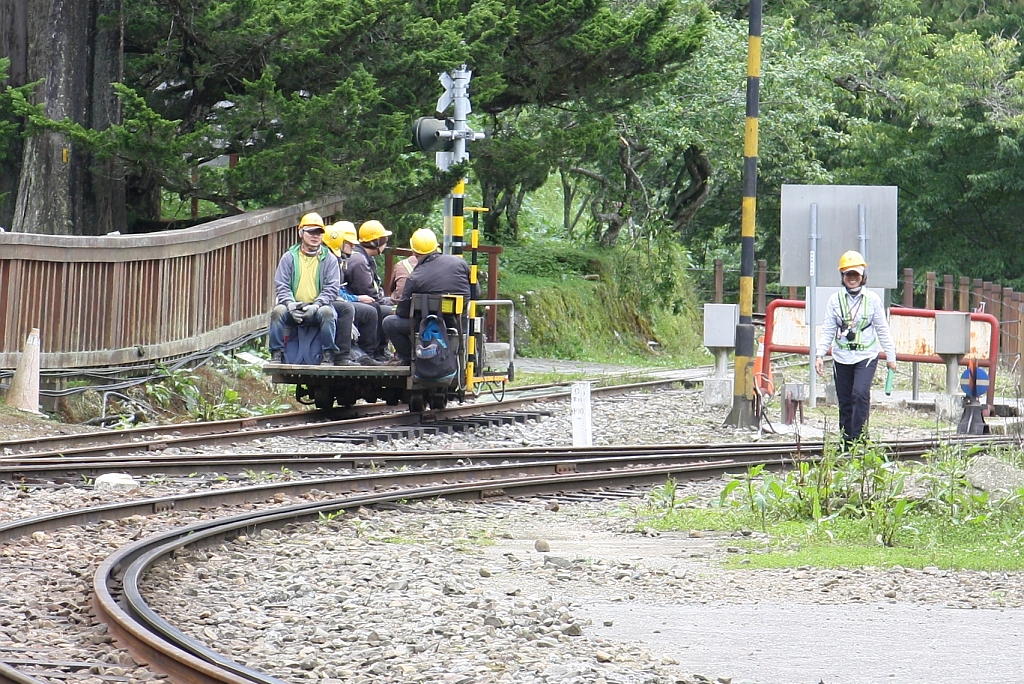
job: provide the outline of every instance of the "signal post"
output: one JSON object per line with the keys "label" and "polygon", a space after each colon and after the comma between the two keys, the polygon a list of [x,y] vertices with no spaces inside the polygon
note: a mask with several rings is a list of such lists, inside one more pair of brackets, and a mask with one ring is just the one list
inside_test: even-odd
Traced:
{"label": "signal post", "polygon": [[[438,100],[434,117],[422,117],[415,122],[413,141],[417,148],[425,152],[434,152],[436,167],[442,171],[447,171],[453,166],[470,160],[466,142],[484,139],[485,133],[471,130],[468,124],[468,116],[472,111],[468,91],[472,73],[465,64],[456,70],[438,76],[445,91]],[[444,200],[444,225],[443,252],[447,254],[462,254],[465,246],[464,202],[466,179],[462,178]],[[453,107],[453,116],[445,118],[444,113],[449,107]]]}

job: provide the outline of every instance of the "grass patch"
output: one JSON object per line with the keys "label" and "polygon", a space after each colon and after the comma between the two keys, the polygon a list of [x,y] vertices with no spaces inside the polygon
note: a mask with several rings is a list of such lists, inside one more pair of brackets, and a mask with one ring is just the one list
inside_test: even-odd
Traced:
{"label": "grass patch", "polygon": [[677,499],[674,479],[651,491],[643,504],[632,509],[640,527],[674,531],[699,530],[731,533],[744,530],[757,530],[763,533],[749,537],[730,537],[729,543],[751,552],[725,561],[731,566],[754,568],[783,568],[809,565],[827,568],[872,566],[921,568],[932,566],[953,570],[1024,571],[1024,490],[996,495],[977,491],[966,481],[967,468],[972,459],[985,457],[1019,464],[1022,450],[1012,447],[985,450],[947,445],[926,457],[923,464],[904,464],[891,460],[884,450],[866,444],[843,456],[828,448],[820,463],[802,462],[781,476],[756,466],[724,484],[718,502],[701,508]]}
{"label": "grass patch", "polygon": [[550,242],[516,246],[503,257],[499,296],[515,301],[517,313],[517,348],[522,356],[562,358],[646,366],[701,365],[709,359],[701,344],[702,310],[692,295],[685,275],[688,259],[677,245],[663,245],[651,250],[641,246],[603,250],[592,247],[582,248],[562,243]]}
{"label": "grass patch", "polygon": [[420,538],[405,536],[390,536],[388,537],[379,538],[377,541],[389,544],[412,545],[426,543],[426,540]]}
{"label": "grass patch", "polygon": [[541,373],[523,372],[517,370],[515,376],[515,380],[507,385],[511,388],[536,385],[541,385],[563,383],[587,379],[587,374],[580,372],[569,372],[565,373],[557,372],[545,372]]}

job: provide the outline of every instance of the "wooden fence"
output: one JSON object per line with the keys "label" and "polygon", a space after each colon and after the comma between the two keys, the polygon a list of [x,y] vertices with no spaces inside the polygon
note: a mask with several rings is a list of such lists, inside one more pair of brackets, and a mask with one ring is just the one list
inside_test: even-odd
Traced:
{"label": "wooden fence", "polygon": [[315,210],[327,218],[342,210],[342,198],[332,197],[284,208],[266,209],[210,222],[188,229],[139,235],[93,237],[0,233],[0,368],[15,368],[28,332],[34,327],[40,330],[40,365],[44,368],[74,368],[127,364],[181,355],[223,343],[265,327],[274,296],[273,275],[280,256],[296,239],[295,229],[302,214]]}

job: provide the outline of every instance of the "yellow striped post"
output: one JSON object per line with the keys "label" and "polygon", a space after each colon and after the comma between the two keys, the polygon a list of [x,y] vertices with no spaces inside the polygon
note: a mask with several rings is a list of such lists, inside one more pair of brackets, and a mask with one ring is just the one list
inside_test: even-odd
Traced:
{"label": "yellow striped post", "polygon": [[452,246],[451,253],[454,255],[461,255],[464,250],[464,207],[465,179],[461,179],[455,186],[452,193]]}
{"label": "yellow striped post", "polygon": [[736,334],[735,361],[734,406],[725,421],[727,425],[746,427],[758,426],[759,417],[755,415],[753,401],[755,390],[753,372],[755,349],[753,318],[753,288],[755,257],[755,241],[759,97],[759,87],[761,54],[762,0],[751,0],[749,7],[748,57],[744,151],[743,192],[741,219],[741,273],[739,285],[739,321]]}

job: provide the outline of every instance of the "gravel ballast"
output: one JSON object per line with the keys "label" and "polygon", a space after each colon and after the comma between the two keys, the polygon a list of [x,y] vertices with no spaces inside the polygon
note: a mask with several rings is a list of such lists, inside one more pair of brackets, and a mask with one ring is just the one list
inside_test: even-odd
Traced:
{"label": "gravel ballast", "polygon": [[[147,578],[146,594],[159,613],[242,662],[260,663],[286,679],[366,683],[412,681],[586,684],[688,682],[907,682],[968,680],[1019,681],[1018,669],[1006,669],[1006,640],[1024,633],[1024,582],[1019,574],[867,569],[843,572],[810,568],[784,571],[723,570],[718,562],[732,545],[727,537],[637,534],[622,504],[585,502],[538,500],[515,505],[417,504],[254,537],[185,555]],[[15,589],[0,600],[0,649],[67,649],[83,660],[102,660],[113,670],[95,673],[143,681],[156,675],[138,667],[96,627],[75,637],[69,630],[89,623],[85,584],[100,560],[130,539],[180,521],[112,523],[4,544],[0,580]],[[688,443],[790,440],[721,426],[727,409],[705,409],[698,389],[594,399],[594,444]],[[376,450],[448,450],[572,444],[567,402],[548,402],[553,417],[541,421],[379,445]],[[136,491],[100,493],[84,486],[0,491],[0,521],[113,500],[181,493],[198,485],[140,483]],[[917,412],[877,410],[873,420],[880,438],[935,436]],[[325,452],[364,451],[363,447],[279,438],[208,451],[279,452],[314,447]],[[687,484],[698,500],[716,497],[720,482]],[[810,411],[810,428],[826,428],[828,414]]]}

